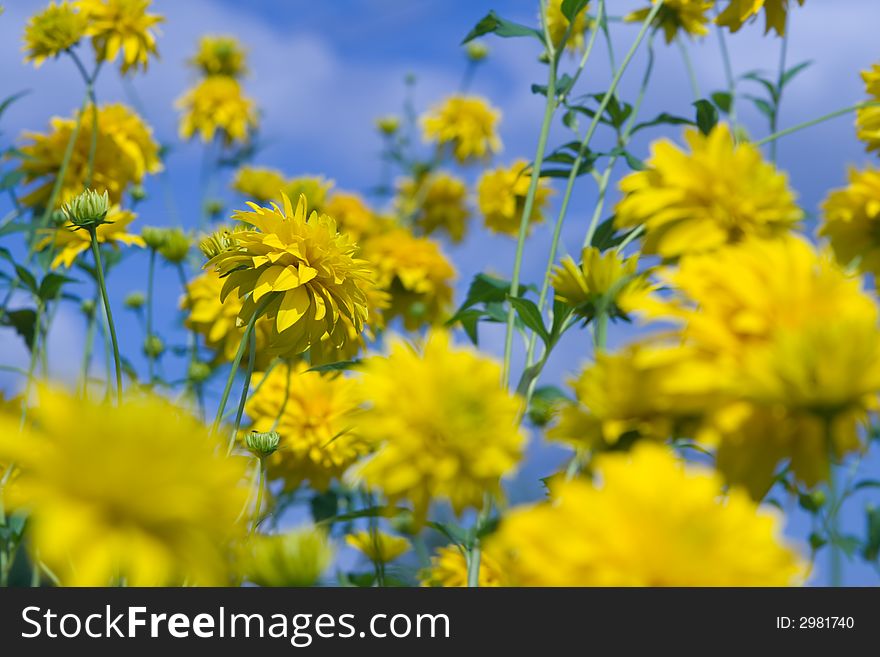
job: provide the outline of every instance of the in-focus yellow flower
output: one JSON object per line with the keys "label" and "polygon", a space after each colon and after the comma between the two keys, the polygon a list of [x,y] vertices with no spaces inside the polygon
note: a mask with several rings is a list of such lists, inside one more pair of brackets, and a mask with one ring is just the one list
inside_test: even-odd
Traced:
{"label": "in-focus yellow flower", "polygon": [[[91,248],[91,238],[87,230],[77,229],[70,224],[53,229],[45,229],[43,238],[35,245],[38,252],[48,249],[55,254],[51,264],[53,269],[63,265],[66,269],[72,267],[77,257]],[[108,244],[118,248],[120,244],[145,247],[143,239],[139,236],[128,232],[129,227],[136,217],[136,213],[114,206],[108,213],[106,223],[102,223],[95,229],[98,242],[102,244]]]}
{"label": "in-focus yellow flower", "polygon": [[335,551],[324,530],[308,526],[304,526],[279,535],[259,535],[252,539],[249,553],[245,559],[244,571],[248,580],[260,586],[269,587],[306,587],[315,585],[332,561]]}
{"label": "in-focus yellow flower", "polygon": [[190,60],[190,64],[197,68],[206,76],[219,75],[240,78],[247,72],[246,61],[246,51],[235,37],[223,35],[205,35],[200,38],[196,55]]}
{"label": "in-focus yellow flower", "polygon": [[305,196],[300,196],[295,212],[287,195],[283,197],[283,210],[276,205],[265,208],[249,202],[250,211],[236,211],[233,218],[254,228],[232,233],[230,247],[211,258],[204,267],[215,268],[225,279],[220,301],[236,290],[244,302],[238,318],[247,323],[255,313],[262,308],[261,315],[273,320],[276,333],[271,338],[269,347],[284,352],[301,353],[328,334],[339,339],[338,346],[348,339],[347,332],[334,330],[341,317],[346,317],[360,333],[367,317],[366,298],[363,288],[370,284],[371,272],[367,262],[356,258],[357,245],[346,235],[339,234],[334,220],[326,215],[308,214]]}
{"label": "in-focus yellow flower", "polygon": [[[729,28],[731,32],[736,32],[750,19],[755,17],[763,8],[766,22],[765,34],[769,33],[772,28],[780,37],[785,34],[787,19],[787,13],[792,0],[730,0],[729,4],[717,18],[718,24]],[[797,0],[798,4],[802,6],[806,0]]]}
{"label": "in-focus yellow flower", "polygon": [[[655,28],[663,30],[666,42],[671,43],[681,31],[691,36],[701,37],[707,35],[712,18],[708,13],[713,7],[713,0],[666,0],[654,20]],[[632,12],[624,18],[629,22],[643,22],[651,11],[651,6]],[[652,4],[657,4],[657,0],[651,0]]]}
{"label": "in-focus yellow flower", "polygon": [[432,108],[422,119],[425,140],[441,146],[448,144],[452,147],[455,158],[462,163],[472,160],[485,158],[501,149],[501,142],[496,131],[496,126],[501,116],[500,110],[492,107],[485,99],[475,96],[463,96],[457,95],[446,99],[443,103]]}
{"label": "in-focus yellow flower", "polygon": [[707,137],[695,129],[687,129],[684,136],[692,152],[685,152],[666,139],[653,143],[647,170],[630,174],[621,181],[620,188],[625,195],[616,208],[615,226],[624,230],[643,225],[645,230],[643,252],[673,258],[686,253],[711,250],[749,235],[768,237],[787,233],[803,216],[788,185],[786,175],[777,171],[773,165],[763,161],[759,150],[750,143],[736,144],[727,125],[719,123]]}
{"label": "in-focus yellow flower", "polygon": [[327,200],[324,209],[327,214],[335,219],[341,232],[350,233],[354,239],[360,240],[381,230],[381,222],[360,195],[353,193],[334,191]]}
{"label": "in-focus yellow flower", "polygon": [[[517,237],[530,181],[530,172],[526,161],[521,159],[516,161],[509,167],[500,167],[484,172],[479,180],[477,188],[479,209],[483,216],[485,225],[491,232]],[[549,197],[552,192],[545,179],[540,178],[528,222],[530,230],[533,225],[544,221],[544,211],[548,203]]]}
{"label": "in-focus yellow flower", "polygon": [[369,342],[375,340],[386,327],[386,313],[391,306],[391,295],[373,284],[362,287],[366,298],[367,320],[361,330],[345,316],[341,316],[332,334],[327,334],[318,342],[312,344],[309,350],[309,360],[312,365],[321,365],[353,359],[366,350]]}
{"label": "in-focus yellow flower", "polygon": [[399,214],[413,221],[423,234],[428,235],[441,231],[447,233],[452,241],[457,243],[463,240],[467,231],[470,212],[467,206],[467,187],[461,179],[444,172],[438,172],[431,175],[422,177],[418,180],[409,177],[400,182],[397,202]]}
{"label": "in-focus yellow flower", "polygon": [[453,346],[446,331],[434,330],[429,333],[420,352],[399,338],[392,341],[388,357],[372,357],[364,363],[362,383],[368,409],[359,425],[362,435],[376,445],[377,452],[356,469],[356,474],[366,485],[380,489],[392,504],[405,500],[413,505],[417,524],[423,522],[432,500],[448,500],[457,512],[482,506],[484,494],[501,495],[500,479],[512,472],[522,457],[526,439],[519,425],[521,400],[507,392],[500,384],[500,365],[472,349]]}
{"label": "in-focus yellow flower", "polygon": [[325,207],[328,193],[334,185],[334,181],[328,180],[323,176],[300,176],[286,180],[283,191],[289,198],[298,199],[300,195],[304,195],[308,205],[312,210],[321,214],[327,214]]}
{"label": "in-focus yellow flower", "polygon": [[[612,306],[607,309],[613,312],[618,298],[627,295],[629,290],[644,283],[637,275],[638,255],[625,257],[615,249],[609,249],[603,253],[597,248],[590,246],[583,249],[581,265],[577,265],[571,257],[565,257],[554,269],[551,280],[555,293],[556,299],[574,308],[577,314],[590,316],[595,309],[597,303],[608,303]],[[613,298],[604,298],[613,294]]]}
{"label": "in-focus yellow flower", "polygon": [[[100,192],[107,190],[111,204],[119,204],[126,190],[133,184],[140,184],[146,174],[160,171],[162,166],[159,156],[159,148],[148,125],[131,109],[121,104],[109,104],[97,108],[97,129],[93,176],[90,187]],[[61,170],[67,146],[75,126],[75,118],[52,117],[51,129],[48,133],[26,132],[23,136],[29,142],[22,145],[18,169],[24,173],[24,182],[40,181],[38,185],[21,198],[21,202],[28,207],[41,207],[48,202],[57,176]],[[89,155],[95,127],[93,108],[88,106],[83,113],[79,130],[56,204],[58,207],[80,194],[85,186],[89,168]]]}
{"label": "in-focus yellow flower", "polygon": [[870,70],[861,73],[869,100],[877,104],[858,109],[856,122],[857,132],[857,138],[865,143],[867,151],[880,153],[880,64],[874,64]]}
{"label": "in-focus yellow flower", "polygon": [[308,481],[312,487],[322,491],[327,489],[333,479],[339,478],[358,459],[369,451],[369,447],[360,436],[357,413],[360,400],[356,384],[353,380],[334,373],[309,372],[303,363],[292,367],[285,364],[277,364],[266,377],[258,373],[251,380],[260,382],[246,404],[246,413],[252,420],[254,430],[262,432],[273,430],[279,432],[281,439],[278,449],[268,458],[269,478],[283,480],[285,490],[295,491],[303,481]]}
{"label": "in-focus yellow flower", "polygon": [[47,59],[56,57],[61,53],[77,44],[85,34],[87,26],[87,19],[83,14],[78,12],[74,6],[65,0],[57,4],[53,1],[43,10],[30,18],[25,28],[23,50],[26,54],[25,61],[32,62],[37,68]]}
{"label": "in-focus yellow flower", "polygon": [[203,142],[211,142],[218,132],[226,145],[247,141],[251,132],[258,124],[254,101],[244,95],[238,81],[231,77],[218,75],[205,78],[178,100],[176,104],[177,108],[183,111],[179,129],[181,138],[190,140],[197,132]]}
{"label": "in-focus yellow flower", "polygon": [[434,324],[442,320],[451,304],[453,291],[451,285],[456,275],[454,268],[435,242],[427,238],[416,237],[404,229],[396,229],[371,238],[365,242],[363,255],[376,270],[376,286],[391,294],[391,304],[385,316],[389,319],[400,316],[408,330],[415,330],[427,324]]}
{"label": "in-focus yellow flower", "polygon": [[406,553],[411,547],[410,542],[405,538],[388,534],[380,531],[373,532],[361,531],[345,536],[346,543],[361,552],[374,562],[387,563],[396,559]]}
{"label": "in-focus yellow flower", "polygon": [[159,397],[140,396],[127,399],[119,406],[93,402],[56,390],[41,388],[38,403],[30,412],[35,423],[20,436],[17,420],[0,417],[0,459],[12,459],[21,470],[17,483],[4,499],[14,508],[28,510],[30,545],[66,586],[104,586],[124,581],[131,586],[227,583],[230,541],[240,538],[243,528],[237,519],[247,498],[244,460],[228,457],[202,423]]}
{"label": "in-focus yellow flower", "polygon": [[[569,30],[570,21],[563,15],[562,10],[563,0],[548,0],[546,7],[546,27],[553,45],[558,49],[562,42],[567,30]],[[587,12],[589,8],[589,1],[575,17],[566,44],[566,49],[573,52],[583,50],[585,46],[584,34],[589,26]]]}
{"label": "in-focus yellow flower", "polygon": [[122,52],[121,71],[124,75],[128,70],[141,68],[146,71],[150,55],[157,57],[155,27],[159,23],[164,21],[163,17],[147,13],[152,0],[77,0],[76,5],[88,20],[88,34],[91,38],[98,61],[112,62]]}
{"label": "in-focus yellow flower", "polygon": [[668,448],[642,443],[629,453],[605,454],[596,460],[597,480],[591,484],[582,480],[560,481],[551,488],[551,501],[513,510],[503,519],[498,532],[489,541],[514,585],[532,586],[784,586],[804,583],[807,563],[782,540],[779,513],[760,508],[736,487],[726,493],[720,476],[705,467],[681,463]]}
{"label": "in-focus yellow flower", "polygon": [[838,260],[845,266],[855,262],[861,271],[880,275],[880,170],[870,167],[862,171],[851,169],[849,173],[850,184],[845,188],[832,191],[823,204],[824,222],[820,229],[820,234],[828,238]]}
{"label": "in-focus yellow flower", "polygon": [[281,193],[286,184],[286,180],[281,172],[273,168],[244,165],[237,170],[231,185],[233,189],[246,197],[259,203],[266,203],[280,199]]}
{"label": "in-focus yellow flower", "polygon": [[[422,586],[437,587],[466,587],[468,570],[465,557],[460,548],[453,546],[444,546],[437,549],[437,554],[431,557],[431,566],[419,572],[419,578]],[[481,555],[478,583],[479,588],[504,586],[505,581],[505,573],[490,551],[483,549]]]}

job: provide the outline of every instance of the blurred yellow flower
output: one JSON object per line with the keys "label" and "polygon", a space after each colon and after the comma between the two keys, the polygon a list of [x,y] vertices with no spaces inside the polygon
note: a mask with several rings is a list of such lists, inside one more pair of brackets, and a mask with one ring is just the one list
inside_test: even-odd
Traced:
{"label": "blurred yellow flower", "polygon": [[370,235],[381,230],[381,222],[359,194],[336,191],[329,196],[323,210],[336,221],[341,232],[349,233],[355,240],[361,240]]}
{"label": "blurred yellow flower", "polygon": [[[121,104],[110,104],[98,107],[96,145],[91,188],[100,192],[107,191],[112,204],[119,204],[126,190],[132,185],[141,183],[146,174],[162,170],[158,145],[149,126],[131,109]],[[48,202],[57,176],[61,170],[67,146],[75,126],[75,118],[52,117],[51,129],[48,133],[27,132],[22,136],[29,141],[20,147],[20,161],[18,168],[24,175],[24,182],[40,181],[38,185],[19,200],[28,207],[40,207]],[[82,115],[81,124],[56,204],[59,207],[81,193],[88,175],[89,157],[95,126],[92,107],[87,107]]]}
{"label": "blurred yellow flower", "polygon": [[286,184],[286,180],[281,172],[273,168],[244,165],[237,170],[230,187],[249,199],[259,203],[267,203],[281,198],[281,193]]}
{"label": "blurred yellow flower", "polygon": [[437,243],[427,238],[416,237],[404,229],[396,229],[371,238],[365,241],[363,255],[375,269],[377,286],[391,295],[391,302],[386,315],[387,319],[402,317],[406,328],[412,330],[442,321],[451,304],[453,291],[452,286],[456,273],[452,265],[440,249]]}
{"label": "blurred yellow flower", "polygon": [[231,77],[218,75],[205,78],[178,100],[176,104],[177,108],[183,111],[179,131],[181,138],[190,140],[197,132],[203,142],[211,142],[218,132],[226,145],[247,141],[251,132],[257,125],[258,121],[254,102],[244,95],[238,81]]}
{"label": "blurred yellow flower", "polygon": [[[530,172],[526,161],[521,159],[516,161],[509,167],[500,167],[484,172],[478,182],[477,188],[479,209],[483,216],[485,225],[491,232],[517,237],[530,181]],[[543,177],[538,183],[529,220],[529,231],[533,225],[544,221],[543,213],[548,203],[549,197],[552,191]]]}
{"label": "blurred yellow flower", "polygon": [[763,161],[760,151],[750,143],[735,143],[727,124],[718,124],[707,137],[695,129],[688,129],[684,135],[692,153],[685,152],[666,139],[653,143],[647,170],[630,174],[619,183],[624,196],[616,208],[615,227],[625,229],[643,226],[645,230],[643,252],[672,258],[693,252],[710,250],[750,235],[769,237],[785,233],[793,228],[804,214],[795,203],[795,195],[788,187],[786,175],[777,171],[773,165]]}
{"label": "blurred yellow flower", "polygon": [[512,584],[530,586],[784,586],[804,583],[807,570],[805,561],[783,541],[777,512],[761,509],[736,487],[726,493],[721,477],[706,467],[682,464],[667,447],[641,443],[629,453],[605,454],[595,462],[597,479],[593,483],[577,480],[556,482],[551,491],[551,501],[513,510],[503,519],[498,532],[489,540]]}
{"label": "blurred yellow flower", "polygon": [[441,146],[448,144],[452,147],[455,158],[462,163],[475,159],[483,159],[500,150],[501,142],[495,129],[501,115],[500,110],[492,107],[485,99],[475,96],[465,96],[457,95],[432,108],[422,119],[425,140]]}
{"label": "blurred yellow flower", "polygon": [[315,585],[332,562],[335,551],[324,530],[309,526],[304,526],[278,535],[259,535],[252,539],[249,554],[245,557],[244,571],[248,580],[260,586],[269,587],[306,587]]}
{"label": "blurred yellow flower", "polygon": [[626,295],[628,290],[643,283],[637,275],[638,255],[626,257],[613,248],[603,252],[593,246],[583,248],[581,264],[577,265],[571,257],[566,257],[554,268],[551,279],[556,299],[574,308],[576,313],[589,316],[597,303],[601,303],[605,296],[613,292],[613,298],[605,300],[613,305],[620,296]]}
{"label": "blurred yellow flower", "polygon": [[334,185],[333,180],[328,180],[323,176],[299,176],[287,180],[283,189],[284,194],[293,199],[298,199],[300,195],[304,195],[308,205],[312,210],[321,214],[326,214],[325,206],[328,194]]}
{"label": "blurred yellow flower", "polygon": [[[769,33],[772,28],[779,36],[785,35],[788,8],[791,0],[729,0],[729,4],[717,18],[718,24],[729,28],[731,32],[736,32],[750,19],[754,17],[763,9],[765,13],[766,24],[765,29],[765,34]],[[802,6],[806,0],[797,0],[798,4]]]}
{"label": "blurred yellow flower", "polygon": [[389,356],[369,358],[363,366],[362,388],[366,401],[366,412],[359,424],[360,433],[377,447],[377,452],[355,469],[356,477],[368,486],[380,489],[392,505],[405,499],[413,505],[416,522],[423,523],[432,500],[448,500],[456,512],[482,506],[484,494],[501,495],[501,478],[513,472],[522,456],[526,438],[518,424],[523,402],[502,388],[500,365],[471,348],[455,347],[446,331],[433,330],[427,336],[420,351],[398,338],[391,340]]}
{"label": "blurred yellow flower", "polygon": [[339,478],[357,460],[370,450],[360,435],[357,413],[360,400],[356,382],[339,374],[329,373],[309,372],[305,364],[290,366],[282,363],[276,365],[267,376],[256,373],[251,380],[260,384],[248,400],[245,411],[253,422],[252,429],[260,432],[277,431],[281,437],[278,449],[268,458],[269,478],[283,480],[285,490],[294,491],[307,480],[314,489],[325,491],[333,479]]}
{"label": "blurred yellow flower", "polygon": [[397,202],[399,215],[410,220],[427,236],[440,231],[447,233],[452,241],[456,243],[463,241],[467,231],[470,212],[467,206],[467,187],[461,179],[444,172],[438,172],[418,179],[406,178],[399,183]]}
{"label": "blurred yellow flower", "polygon": [[0,459],[12,459],[21,470],[16,486],[5,495],[12,508],[28,510],[31,547],[66,586],[105,586],[124,582],[133,586],[179,585],[183,583],[216,585],[228,582],[229,542],[242,536],[243,528],[237,519],[246,501],[245,462],[237,457],[227,458],[201,422],[159,397],[139,396],[125,400],[120,406],[98,403],[45,387],[39,390],[39,404],[30,410],[35,425],[18,434],[18,421],[0,416]]}
{"label": "blurred yellow flower", "polygon": [[31,17],[25,27],[23,51],[26,53],[25,62],[32,62],[38,68],[46,59],[56,57],[61,53],[75,45],[84,37],[87,26],[86,16],[76,10],[75,6],[64,0],[59,3],[51,2],[45,9]]}
{"label": "blurred yellow flower", "polygon": [[372,532],[366,531],[361,531],[345,536],[346,543],[362,553],[374,562],[387,563],[396,559],[410,550],[411,546],[409,541],[405,538],[388,534],[381,531]]}
{"label": "blurred yellow flower", "polygon": [[246,51],[235,37],[223,35],[205,35],[200,38],[196,55],[189,62],[206,76],[218,75],[236,78],[242,77],[247,71],[246,62]]}
{"label": "blurred yellow flower", "polygon": [[[38,252],[48,249],[55,254],[51,264],[53,269],[63,265],[66,269],[72,267],[77,257],[91,248],[91,237],[87,230],[78,229],[69,224],[53,229],[42,230],[43,238],[35,245]],[[121,244],[141,247],[145,246],[143,239],[139,236],[128,232],[129,227],[136,217],[136,213],[114,206],[108,213],[106,222],[99,225],[96,229],[97,241],[102,244],[107,244],[117,247]]]}
{"label": "blurred yellow flower", "polygon": [[[562,13],[563,0],[548,0],[546,7],[546,27],[554,47],[559,48],[571,23]],[[583,50],[585,46],[584,34],[589,26],[589,20],[587,14],[589,7],[588,1],[575,17],[565,47],[572,52]]]}
{"label": "blurred yellow flower", "polygon": [[865,143],[867,151],[880,153],[880,64],[874,64],[870,69],[861,73],[870,102],[877,104],[858,109],[856,122],[857,132],[857,138]]}
{"label": "blurred yellow flower", "polygon": [[[707,35],[712,18],[708,13],[713,8],[713,0],[666,0],[654,20],[655,27],[663,30],[667,44],[675,40],[680,32],[699,37]],[[630,13],[624,19],[629,22],[643,22],[651,11],[651,6]],[[658,0],[651,0],[652,4],[657,4]]]}
{"label": "blurred yellow flower", "polygon": [[122,52],[121,71],[124,75],[128,70],[141,68],[146,71],[150,55],[158,57],[156,46],[155,25],[164,21],[163,17],[147,13],[152,0],[77,0],[76,5],[88,20],[87,34],[91,37],[98,61],[112,62]]}
{"label": "blurred yellow flower", "polygon": [[[455,546],[442,546],[437,549],[437,554],[431,557],[431,566],[419,572],[419,578],[422,586],[437,587],[467,587],[467,560],[459,547]],[[478,583],[478,587],[499,587],[505,585],[505,573],[491,552],[483,548],[481,556]]]}
{"label": "blurred yellow flower", "polygon": [[824,221],[820,229],[819,234],[828,238],[839,262],[845,266],[854,263],[862,271],[880,275],[880,171],[872,166],[862,171],[851,169],[849,173],[849,185],[845,188],[832,191],[823,204]]}

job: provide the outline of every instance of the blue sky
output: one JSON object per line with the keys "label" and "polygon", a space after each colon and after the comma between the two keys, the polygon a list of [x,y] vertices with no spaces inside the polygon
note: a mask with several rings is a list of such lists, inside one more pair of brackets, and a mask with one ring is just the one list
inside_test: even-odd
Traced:
{"label": "blue sky", "polygon": [[[344,189],[366,191],[380,179],[379,142],[372,123],[377,116],[400,110],[405,74],[417,75],[416,101],[420,111],[457,89],[466,62],[458,44],[474,23],[490,9],[521,23],[535,22],[536,1],[363,0],[254,0],[244,3],[233,0],[155,0],[155,11],[168,17],[158,44],[162,59],[132,81],[160,141],[173,146],[168,161],[168,190],[184,226],[196,226],[200,204],[201,145],[179,143],[173,104],[195,77],[184,65],[201,33],[234,34],[249,47],[251,72],[244,85],[262,109],[264,149],[255,162],[280,168],[288,174],[324,174]],[[876,0],[811,0],[791,16],[788,62],[815,61],[786,92],[780,125],[791,125],[856,102],[864,96],[858,72],[880,58],[876,37],[880,6]],[[68,115],[81,102],[82,85],[69,61],[48,62],[37,71],[21,62],[20,43],[25,18],[45,5],[42,0],[8,0],[0,26],[0,98],[25,88],[31,91],[2,117],[0,144],[5,146],[25,129],[44,130],[52,114]],[[491,56],[479,71],[471,89],[502,109],[501,136],[505,146],[498,163],[533,155],[544,100],[530,92],[531,82],[543,83],[544,68],[536,62],[537,45],[527,40],[490,38]],[[855,138],[851,117],[840,118],[779,142],[779,159],[807,211],[814,213],[828,189],[844,183],[847,167],[871,162]],[[642,114],[647,119],[662,111],[688,116],[693,98],[679,51],[658,41],[655,75]],[[446,248],[459,270],[459,295],[477,271],[488,270],[508,275],[513,259],[513,241],[477,232],[464,246]],[[119,324],[123,352],[139,353],[143,333],[135,318],[121,308],[127,292],[145,289],[146,256],[138,254],[125,260],[109,282]],[[85,326],[72,305],[59,311],[49,346],[55,377],[70,378],[76,375]],[[728,40],[736,72],[776,69],[780,42],[752,24]],[[563,252],[577,253],[595,201],[595,184],[588,175],[578,182],[563,233]],[[159,267],[157,328],[168,342],[183,343],[176,307],[180,287],[171,268]],[[703,95],[726,87],[715,35],[689,46]],[[549,362],[545,380],[560,382],[589,356],[588,338],[582,333],[571,336]],[[150,198],[140,207],[140,225],[160,225],[174,222],[161,187],[156,179],[146,182]],[[535,231],[524,267],[525,281],[541,280],[551,233],[547,225]],[[544,449],[523,474],[516,496],[533,497],[540,492],[535,480],[545,475],[562,454]],[[603,91],[609,81],[607,52],[599,46],[579,85],[583,91]],[[128,99],[114,71],[106,70],[96,86],[100,102]],[[620,87],[623,99],[632,98],[646,64],[643,51],[635,58]],[[27,357],[15,336],[2,331],[4,362],[22,365]],[[635,26],[614,25],[614,48],[619,62],[638,30]],[[742,102],[741,114],[755,136],[766,135],[765,121]],[[482,332],[484,349],[500,352],[501,332],[490,328]],[[610,12],[619,15],[646,2],[642,0],[610,0]],[[877,584],[876,574],[855,566],[850,581]],[[852,531],[861,533],[861,499],[846,520]],[[648,141],[662,132],[646,133],[631,149],[644,157]],[[220,180],[220,188],[232,209],[242,203]],[[554,127],[552,144],[570,140],[562,125]],[[632,331],[612,332],[612,344],[620,344]],[[793,513],[793,529],[803,534],[803,519]],[[479,171],[463,168],[459,172],[472,181]],[[6,198],[0,200],[0,217],[9,209]],[[13,378],[2,378],[6,387],[14,385]]]}

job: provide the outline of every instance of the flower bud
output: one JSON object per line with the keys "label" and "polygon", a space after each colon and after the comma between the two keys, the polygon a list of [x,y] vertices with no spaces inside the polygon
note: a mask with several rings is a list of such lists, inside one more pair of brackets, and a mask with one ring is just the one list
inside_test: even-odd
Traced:
{"label": "flower bud", "polygon": [[376,120],[376,125],[381,133],[387,136],[392,136],[399,130],[400,124],[400,118],[394,115],[387,115]]}
{"label": "flower bud", "polygon": [[144,353],[151,358],[159,358],[164,352],[165,348],[164,343],[160,337],[156,335],[150,335],[145,339],[143,347]]}
{"label": "flower bud", "polygon": [[466,50],[468,59],[473,62],[479,62],[485,59],[489,53],[489,48],[485,43],[479,42],[471,42],[467,44],[467,50]]}
{"label": "flower bud", "polygon": [[51,213],[49,220],[50,225],[59,228],[69,224],[69,222],[66,214],[63,210],[57,209]]}
{"label": "flower bud", "polygon": [[189,366],[187,375],[191,382],[198,384],[203,382],[208,379],[212,372],[211,367],[206,363],[199,361],[194,361]]}
{"label": "flower bud", "polygon": [[179,228],[166,229],[164,244],[159,247],[159,252],[165,259],[174,264],[182,262],[188,255],[191,243],[190,237]]}
{"label": "flower bud", "polygon": [[224,212],[224,206],[223,202],[217,199],[210,199],[205,202],[204,209],[205,213],[213,219],[217,218]]}
{"label": "flower bud", "polygon": [[277,450],[280,441],[280,437],[277,431],[264,432],[250,431],[244,439],[249,450],[257,456],[263,458],[272,454]]}
{"label": "flower bud", "polygon": [[139,291],[134,291],[125,296],[124,303],[125,307],[132,310],[139,310],[145,305],[145,297],[143,293]]}
{"label": "flower bud", "polygon": [[130,189],[129,194],[132,200],[136,202],[139,202],[145,199],[147,195],[145,190],[142,185],[135,185]]}
{"label": "flower bud", "polygon": [[157,227],[147,226],[142,229],[141,237],[148,248],[154,250],[158,250],[165,244],[167,236],[167,229]]}
{"label": "flower bud", "polygon": [[95,301],[91,299],[87,299],[82,301],[80,306],[81,310],[86,317],[91,317],[95,314],[96,306]]}
{"label": "flower bud", "polygon": [[199,243],[199,247],[206,258],[212,258],[220,254],[233,248],[236,244],[234,233],[227,228],[225,228],[206,237]]}
{"label": "flower bud", "polygon": [[83,192],[63,207],[64,212],[70,222],[76,227],[93,229],[102,224],[106,223],[106,217],[110,208],[109,197],[106,189],[102,195],[90,189]]}

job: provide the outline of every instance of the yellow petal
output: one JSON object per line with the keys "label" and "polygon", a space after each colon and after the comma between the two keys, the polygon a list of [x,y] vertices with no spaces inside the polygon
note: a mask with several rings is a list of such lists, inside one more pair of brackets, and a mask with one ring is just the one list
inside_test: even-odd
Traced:
{"label": "yellow petal", "polygon": [[284,293],[276,318],[276,329],[280,333],[294,325],[305,313],[309,306],[309,296],[305,288],[301,286]]}

